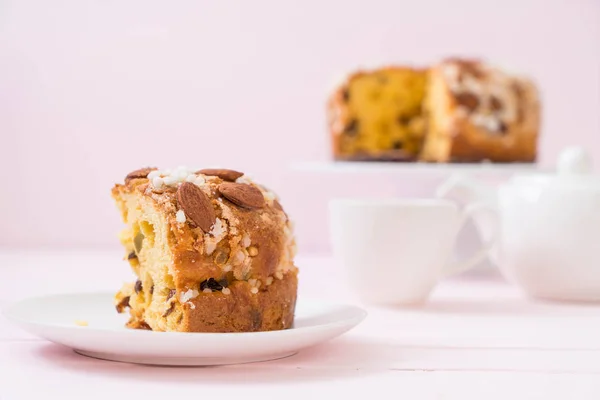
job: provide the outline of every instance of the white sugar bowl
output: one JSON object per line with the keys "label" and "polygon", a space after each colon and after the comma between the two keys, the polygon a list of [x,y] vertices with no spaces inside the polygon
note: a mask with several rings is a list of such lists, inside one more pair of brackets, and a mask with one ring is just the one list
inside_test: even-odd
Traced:
{"label": "white sugar bowl", "polygon": [[[506,278],[515,284],[531,297],[556,300],[573,301],[600,302],[600,177],[592,174],[592,158],[581,148],[568,148],[560,155],[555,173],[546,174],[536,173],[515,176],[507,182],[500,185],[495,195],[485,195],[486,202],[496,210],[496,224],[489,221],[476,221],[484,230],[499,229],[499,241],[491,256]],[[472,182],[459,184],[463,190],[471,188],[472,193],[481,193],[483,189]]]}

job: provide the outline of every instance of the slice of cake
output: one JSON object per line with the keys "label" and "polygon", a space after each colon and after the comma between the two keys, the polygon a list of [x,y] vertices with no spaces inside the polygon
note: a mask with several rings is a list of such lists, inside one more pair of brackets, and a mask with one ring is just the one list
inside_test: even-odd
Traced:
{"label": "slice of cake", "polygon": [[420,151],[424,137],[425,127],[422,109],[426,85],[426,70],[397,67],[387,67],[368,71],[360,71],[348,77],[343,84],[339,85],[330,98],[328,104],[328,118],[334,157],[338,160],[415,160]]}
{"label": "slice of cake", "polygon": [[428,114],[428,130],[423,150],[420,158],[426,161],[441,162],[468,162],[488,160],[494,162],[531,162],[536,160],[538,134],[540,122],[540,105],[536,88],[530,80],[512,75],[491,66],[478,61],[454,59],[448,59],[431,69],[427,90],[426,110]]}
{"label": "slice of cake", "polygon": [[158,331],[202,332],[241,332],[289,329],[293,324],[297,289],[297,269],[294,264],[295,244],[291,223],[274,193],[237,171],[221,169],[192,170],[181,167],[173,170],[141,169],[128,174],[123,184],[114,185],[112,193],[126,226],[119,237],[125,248],[125,257],[137,278],[135,282],[124,285],[114,298],[118,312],[129,311],[128,327]]}

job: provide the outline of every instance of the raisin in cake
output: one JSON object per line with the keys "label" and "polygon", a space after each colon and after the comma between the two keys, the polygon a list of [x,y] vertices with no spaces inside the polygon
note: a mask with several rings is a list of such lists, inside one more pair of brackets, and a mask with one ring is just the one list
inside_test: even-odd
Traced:
{"label": "raisin in cake", "polygon": [[533,83],[528,79],[511,75],[499,69],[478,61],[454,59],[448,59],[431,69],[428,82],[426,108],[428,115],[428,131],[421,157],[424,161],[445,162],[467,162],[487,160],[494,162],[531,162],[536,160],[538,134],[540,122],[540,107],[537,90]]}
{"label": "raisin in cake", "polygon": [[368,71],[364,70],[350,75],[343,84],[338,86],[328,102],[328,116],[334,156],[338,160],[361,160],[365,159],[382,160],[413,160],[418,156],[424,137],[425,129],[422,108],[426,85],[426,70],[396,67],[387,67]]}
{"label": "raisin in cake", "polygon": [[119,312],[129,311],[128,327],[161,331],[202,332],[237,332],[279,330],[289,328],[293,323],[297,290],[297,269],[294,264],[295,246],[291,223],[274,193],[238,171],[220,169],[190,170],[181,167],[172,171],[146,168],[128,174],[124,183],[115,185],[112,193],[126,225],[120,236],[129,263],[137,278],[135,283],[127,284],[115,295],[115,304]]}

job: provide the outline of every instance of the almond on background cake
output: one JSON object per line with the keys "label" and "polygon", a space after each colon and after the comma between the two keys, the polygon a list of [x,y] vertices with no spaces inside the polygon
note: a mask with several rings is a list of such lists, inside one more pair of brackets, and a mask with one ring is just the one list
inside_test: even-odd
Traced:
{"label": "almond on background cake", "polygon": [[115,304],[119,312],[129,311],[128,327],[158,331],[203,332],[241,332],[289,329],[293,324],[297,290],[297,268],[294,264],[296,245],[292,230],[293,226],[274,193],[240,172],[224,169],[194,170],[180,167],[174,170],[142,169],[129,173],[122,184],[115,184],[112,193],[126,226],[120,236],[129,263],[137,278],[135,282],[126,285],[115,295]]}
{"label": "almond on background cake", "polygon": [[438,162],[535,162],[537,155],[537,145],[540,127],[540,102],[537,88],[530,79],[514,75],[478,60],[453,58],[444,60],[432,67],[425,69],[402,67],[383,67],[366,71],[359,71],[349,76],[328,98],[327,111],[334,160],[409,161]]}

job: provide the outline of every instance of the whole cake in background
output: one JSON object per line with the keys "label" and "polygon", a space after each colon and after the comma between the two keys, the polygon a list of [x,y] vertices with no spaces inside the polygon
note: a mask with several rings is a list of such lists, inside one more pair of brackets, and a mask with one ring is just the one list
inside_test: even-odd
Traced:
{"label": "whole cake in background", "polygon": [[274,193],[240,172],[224,169],[211,169],[197,170],[180,167],[173,170],[141,169],[128,174],[123,184],[115,184],[112,193],[126,226],[120,236],[128,262],[137,277],[136,281],[125,285],[114,297],[118,312],[129,311],[128,327],[158,331],[202,332],[241,332],[289,329],[293,324],[297,290],[297,269],[294,263],[296,248],[292,224]]}
{"label": "whole cake in background", "polygon": [[448,163],[455,162],[535,162],[537,155],[537,144],[540,127],[540,103],[537,88],[530,79],[514,75],[480,61],[463,59],[446,59],[432,67],[422,69],[396,66],[355,72],[339,85],[328,100],[327,113],[334,159],[354,161],[415,161]]}

